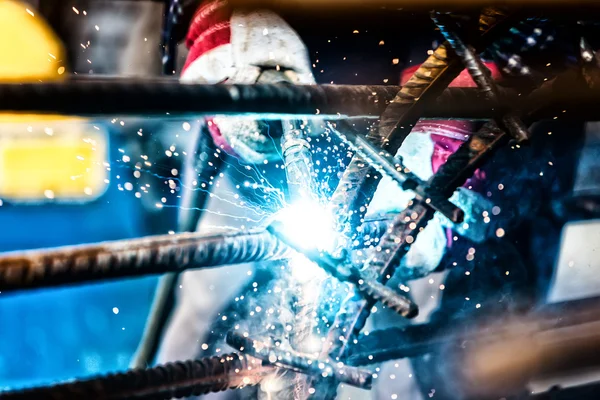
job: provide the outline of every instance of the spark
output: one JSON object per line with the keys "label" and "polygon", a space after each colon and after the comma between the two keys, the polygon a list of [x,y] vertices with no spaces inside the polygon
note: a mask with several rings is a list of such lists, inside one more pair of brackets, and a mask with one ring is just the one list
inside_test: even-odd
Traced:
{"label": "spark", "polygon": [[303,199],[281,210],[275,218],[282,223],[283,234],[302,247],[309,248],[316,248],[320,250],[331,250],[334,248],[337,236],[334,227],[334,221],[332,216],[323,205],[314,200],[307,199]]}

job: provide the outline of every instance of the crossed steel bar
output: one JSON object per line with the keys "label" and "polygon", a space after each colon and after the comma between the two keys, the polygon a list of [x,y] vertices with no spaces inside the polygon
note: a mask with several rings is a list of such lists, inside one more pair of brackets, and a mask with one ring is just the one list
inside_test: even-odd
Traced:
{"label": "crossed steel bar", "polygon": [[[412,76],[383,114],[378,129],[368,133],[372,143],[386,149],[390,154],[395,154],[418,120],[423,114],[427,102],[436,98],[463,69],[459,59],[452,54],[449,43],[443,43],[429,57]],[[379,245],[380,250],[367,261],[368,268],[376,279],[385,284],[394,272],[402,257],[407,253],[417,234],[433,216],[433,210],[423,201],[417,199],[395,219],[393,226],[383,237]],[[374,302],[363,299],[355,290],[342,304],[328,335],[330,345],[326,350],[334,359],[343,357],[354,336],[363,328]],[[366,165],[365,160],[355,156],[345,172],[344,176],[332,198],[332,202],[341,210],[359,210],[369,203],[377,187],[379,181],[370,177],[376,173],[376,167]],[[507,28],[509,20],[505,12],[491,8],[484,10],[480,19],[481,38],[478,44],[480,49],[501,31]],[[357,226],[364,213],[354,211],[354,214],[339,221],[341,225]],[[337,389],[329,385],[322,389],[324,399],[334,398]]]}

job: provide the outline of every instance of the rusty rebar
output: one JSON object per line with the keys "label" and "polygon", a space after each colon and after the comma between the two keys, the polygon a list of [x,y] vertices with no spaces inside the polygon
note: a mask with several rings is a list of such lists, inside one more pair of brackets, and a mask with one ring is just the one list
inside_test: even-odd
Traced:
{"label": "rusty rebar", "polygon": [[230,331],[227,335],[226,340],[229,345],[236,349],[253,357],[263,360],[267,365],[271,365],[296,371],[305,374],[327,378],[332,378],[338,382],[365,389],[370,389],[372,385],[372,381],[373,377],[371,372],[353,367],[347,366],[341,363],[335,363],[330,360],[320,360],[303,354],[290,349],[283,349],[276,344],[272,345],[261,341],[255,340],[245,335]]}
{"label": "rusty rebar", "polygon": [[[458,28],[452,17],[448,14],[432,13],[432,18],[440,30],[442,34],[457,55],[461,60],[464,66],[486,99],[496,105],[499,99],[498,89],[495,82],[490,73],[478,56],[472,46],[467,45],[458,33]],[[529,140],[530,135],[527,128],[518,116],[512,113],[508,113],[497,120],[498,124],[507,129],[511,136],[518,142],[523,142]]]}
{"label": "rusty rebar", "polygon": [[175,272],[193,268],[209,268],[227,265],[286,258],[292,253],[288,247],[266,231],[254,231],[209,236],[197,233],[187,233],[172,235],[165,235],[87,245],[71,246],[58,248],[6,253],[0,256],[0,291],[27,289],[94,281],[106,279]]}
{"label": "rusty rebar", "polygon": [[6,392],[0,392],[0,400],[27,400],[31,399],[62,400],[67,399],[106,400],[130,399],[134,398],[140,400],[165,400],[199,395],[258,384],[265,374],[272,372],[272,368],[262,366],[260,362],[243,355],[233,353],[218,357],[214,357],[171,363],[147,369],[134,369],[123,373],[119,373],[50,386]]}
{"label": "rusty rebar", "polygon": [[[371,131],[370,138],[394,155],[426,108],[426,105],[434,100],[462,70],[461,60],[451,52],[450,44],[446,42],[439,46],[419,68],[404,86],[382,116],[378,131]],[[349,210],[366,209],[376,189],[378,182],[376,169],[365,167],[366,163],[362,158],[355,156],[345,172],[341,182],[332,198],[332,202],[342,216],[338,224],[343,227],[357,225],[365,213],[355,212],[349,215]],[[361,330],[370,314],[372,303],[362,298],[355,290],[343,303],[334,323],[329,332],[330,344],[324,350],[334,359],[342,357],[346,349],[346,344]],[[400,232],[408,233],[395,246],[385,239],[397,235],[390,231],[382,238],[390,247],[395,248],[396,253],[387,254],[381,253],[384,258],[400,260],[395,254],[403,255],[408,251],[406,239],[410,237],[414,242],[418,230],[411,234],[412,224],[419,229],[425,226],[433,214],[425,204],[417,200],[405,211],[409,220],[415,212],[418,216],[404,226],[400,223]],[[511,20],[505,11],[494,7],[488,7],[482,10],[479,25],[481,36],[476,44],[478,49],[482,49],[510,25]],[[335,397],[336,388],[325,386],[321,398],[330,399]],[[382,264],[380,271],[385,273],[377,278],[384,281],[392,276]]]}
{"label": "rusty rebar", "polygon": [[[294,251],[268,232],[256,230],[252,231],[210,235],[199,233],[186,233],[152,236],[141,238],[54,248],[0,253],[0,291],[4,292],[72,284],[86,283],[109,279],[175,272],[179,272],[189,269],[212,268],[222,266],[288,258]],[[362,228],[375,239],[385,231],[387,222],[384,218],[365,222]],[[370,242],[357,242],[354,247],[359,248],[370,245]]]}

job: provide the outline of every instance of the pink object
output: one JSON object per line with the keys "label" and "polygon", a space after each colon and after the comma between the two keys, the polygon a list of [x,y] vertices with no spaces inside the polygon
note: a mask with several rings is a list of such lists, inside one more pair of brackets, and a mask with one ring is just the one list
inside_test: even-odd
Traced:
{"label": "pink object", "polygon": [[[233,11],[226,0],[207,1],[199,7],[194,16],[190,25],[186,39],[186,44],[189,50],[189,53],[182,71],[182,76],[192,63],[210,51],[220,46],[230,44],[231,40],[231,32],[230,19]],[[239,157],[223,136],[213,118],[205,118],[210,133],[214,141],[215,145],[231,155]]]}
{"label": "pink object", "polygon": [[[472,121],[452,120],[421,120],[414,127],[413,132],[430,133],[434,146],[431,162],[433,173],[437,172],[442,165],[447,161],[448,157],[452,154],[469,138],[473,131],[474,125]],[[463,70],[451,83],[448,87],[476,87],[476,83],[472,79],[467,70]],[[465,183],[464,187],[476,190],[485,179],[485,173],[479,169],[475,171],[474,176]],[[404,69],[401,78],[401,85],[405,84],[419,67],[419,65]],[[494,63],[485,63],[495,80],[500,80],[501,76],[500,72]],[[447,247],[450,248],[453,242],[453,236],[451,228],[446,230],[447,242]]]}

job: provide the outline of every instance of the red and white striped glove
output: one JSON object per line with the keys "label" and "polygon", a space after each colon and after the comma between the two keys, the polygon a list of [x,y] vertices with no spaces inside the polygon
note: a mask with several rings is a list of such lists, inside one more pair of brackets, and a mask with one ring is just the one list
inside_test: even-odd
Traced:
{"label": "red and white striped glove", "polygon": [[[296,32],[282,19],[272,12],[264,10],[250,11],[233,10],[226,0],[212,0],[202,3],[193,18],[186,39],[186,43],[190,51],[181,76],[181,82],[187,82],[212,84],[221,83],[233,83],[242,84],[288,82],[295,84],[315,84],[306,47]],[[217,145],[250,163],[261,163],[265,160],[276,160],[280,158],[277,142],[264,135],[273,125],[262,121],[240,117],[218,117],[206,119],[211,133]]]}

